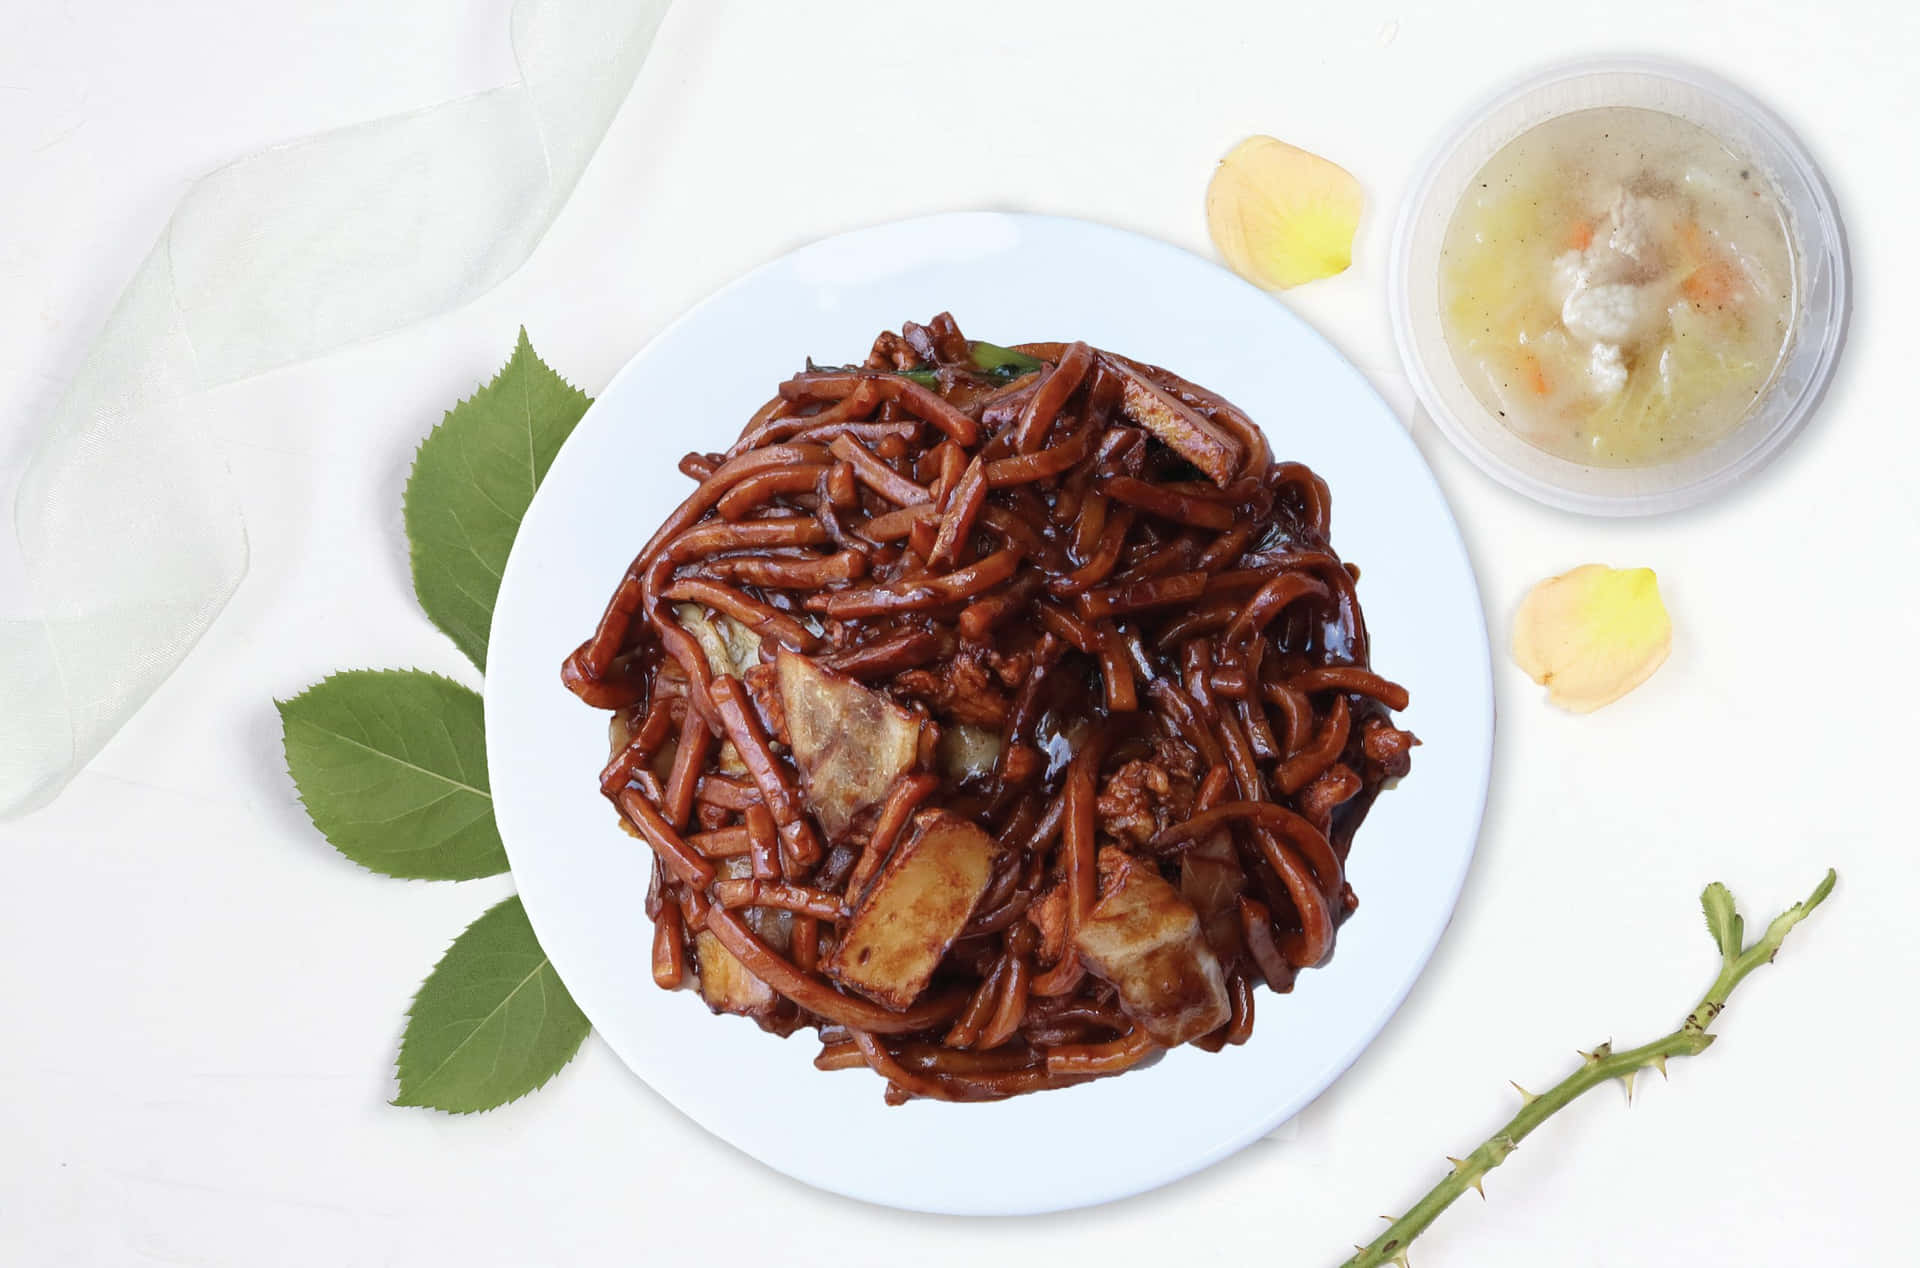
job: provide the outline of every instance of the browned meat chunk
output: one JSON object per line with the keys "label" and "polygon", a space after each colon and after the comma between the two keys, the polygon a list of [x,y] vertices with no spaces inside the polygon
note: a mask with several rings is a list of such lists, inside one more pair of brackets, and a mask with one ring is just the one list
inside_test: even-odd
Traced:
{"label": "browned meat chunk", "polygon": [[778,684],[778,673],[776,665],[761,663],[747,669],[741,677],[761,721],[770,738],[782,744],[791,744]]}
{"label": "browned meat chunk", "polygon": [[906,670],[892,680],[895,690],[927,702],[937,715],[961,723],[996,730],[1004,728],[1012,701],[995,683],[989,670],[973,657],[959,657],[948,668],[939,672],[917,669]]}
{"label": "browned meat chunk", "polygon": [[1157,765],[1137,759],[1123,764],[1109,779],[1096,800],[1096,811],[1101,829],[1108,836],[1143,846],[1160,828],[1154,811],[1169,798],[1171,784],[1166,771]]}
{"label": "browned meat chunk", "polygon": [[1136,845],[1144,845],[1154,834],[1172,822],[1189,816],[1194,791],[1190,779],[1171,773],[1159,762],[1136,759],[1125,762],[1108,780],[1096,802],[1096,812],[1104,835]]}
{"label": "browned meat chunk", "polygon": [[936,362],[939,358],[932,331],[927,327],[908,320],[901,327],[900,335],[922,362]]}
{"label": "browned meat chunk", "polygon": [[1006,786],[1019,786],[1039,775],[1045,767],[1046,760],[1038,749],[1028,744],[1016,744],[1006,749],[1002,763]]}
{"label": "browned meat chunk", "polygon": [[1157,728],[1152,738],[1153,760],[1173,777],[1179,783],[1196,784],[1200,774],[1200,762],[1193,748],[1180,737]]}
{"label": "browned meat chunk", "polygon": [[1363,786],[1360,776],[1349,767],[1341,763],[1336,763],[1301,790],[1298,799],[1299,812],[1324,834],[1329,830],[1334,808],[1358,794]]}
{"label": "browned meat chunk", "polygon": [[1057,962],[1066,949],[1067,930],[1066,925],[1068,896],[1063,885],[1055,884],[1042,891],[1029,906],[1028,918],[1038,934],[1036,956],[1039,963],[1048,965]]}
{"label": "browned meat chunk", "polygon": [[1026,650],[1008,653],[991,648],[987,653],[987,661],[1001,684],[1011,691],[1017,691],[1033,674],[1040,659],[1033,650]]}
{"label": "browned meat chunk", "polygon": [[1122,1010],[1163,1046],[1172,1047],[1217,1029],[1229,1020],[1231,1009],[1221,964],[1206,942],[1197,912],[1150,864],[1108,846],[1101,854],[1101,871],[1111,879],[1074,940],[1086,968],[1116,988]]}
{"label": "browned meat chunk", "polygon": [[927,327],[934,341],[937,360],[945,362],[960,362],[969,359],[970,346],[951,314],[943,311],[931,319]]}
{"label": "browned meat chunk", "polygon": [[934,971],[967,922],[988,885],[999,846],[974,824],[932,809],[916,815],[911,838],[896,849],[824,968],[838,982],[895,1011],[907,1009],[926,988]]}
{"label": "browned meat chunk", "polygon": [[1397,778],[1407,775],[1411,766],[1410,750],[1420,742],[1411,732],[1397,729],[1384,719],[1375,717],[1363,727],[1361,747],[1368,764],[1380,778]]}
{"label": "browned meat chunk", "polygon": [[866,368],[884,370],[902,370],[914,368],[920,361],[920,357],[909,341],[901,335],[891,331],[884,331],[876,338],[866,362]]}

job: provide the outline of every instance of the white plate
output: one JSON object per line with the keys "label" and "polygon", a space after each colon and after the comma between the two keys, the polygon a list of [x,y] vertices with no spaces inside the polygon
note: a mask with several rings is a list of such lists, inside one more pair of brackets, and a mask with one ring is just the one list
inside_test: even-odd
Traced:
{"label": "white plate", "polygon": [[[485,691],[489,764],[497,818],[530,919],[564,981],[606,1041],[647,1084],[699,1124],[755,1159],[810,1184],[871,1202],[940,1213],[1028,1214],[1103,1202],[1172,1181],[1242,1148],[1305,1106],[1353,1061],[1398,1007],[1446,926],[1474,848],[1488,776],[1493,722],[1488,645],[1474,575],[1449,511],[1413,443],[1361,374],[1286,308],[1212,264],[1160,242],[1088,223],[1032,215],[942,214],[854,232],[803,248],[725,287],[658,336],[611,381],[558,456],[522,525],[497,598]],[[1360,590],[1379,669],[1412,690],[1406,721],[1423,739],[1410,778],[1380,799],[1356,841],[1349,872],[1361,905],[1340,932],[1335,958],[1282,999],[1261,991],[1253,1040],[1215,1055],[1184,1047],[1150,1068],[1089,1085],[985,1105],[883,1104],[881,1081],[864,1071],[816,1072],[811,1031],[783,1043],[740,1018],[711,1016],[693,992],[662,993],[649,978],[651,927],[642,910],[651,861],[646,848],[621,830],[595,782],[606,755],[605,715],[581,705],[559,683],[559,663],[590,631],[633,553],[690,487],[674,465],[687,449],[724,449],[746,419],[807,356],[828,364],[861,360],[877,331],[947,309],[970,336],[999,343],[1077,338],[1159,364],[1227,396],[1264,425],[1277,456],[1306,461],[1332,484],[1335,548],[1364,569]]]}

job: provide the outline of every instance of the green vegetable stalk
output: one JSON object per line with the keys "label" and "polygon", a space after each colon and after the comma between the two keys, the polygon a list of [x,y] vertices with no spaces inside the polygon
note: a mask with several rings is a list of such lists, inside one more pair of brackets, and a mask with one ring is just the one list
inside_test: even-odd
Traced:
{"label": "green vegetable stalk", "polygon": [[1449,1158],[1452,1170],[1370,1244],[1358,1250],[1341,1268],[1376,1268],[1381,1265],[1408,1265],[1407,1248],[1445,1209],[1470,1188],[1481,1192],[1484,1175],[1505,1161],[1532,1130],[1585,1093],[1616,1078],[1625,1084],[1630,1098],[1634,1079],[1641,1070],[1654,1067],[1664,1075],[1667,1059],[1703,1053],[1717,1038],[1710,1031],[1735,988],[1755,969],[1771,961],[1790,931],[1831,893],[1837,875],[1830,869],[1809,897],[1776,917],[1752,946],[1743,945],[1744,923],[1727,888],[1715,881],[1701,895],[1708,926],[1722,956],[1721,972],[1678,1030],[1638,1047],[1618,1052],[1607,1042],[1582,1055],[1582,1067],[1537,1096],[1514,1084],[1523,1097],[1523,1108],[1482,1144],[1462,1158]]}
{"label": "green vegetable stalk", "polygon": [[1040,360],[1008,348],[982,341],[970,341],[970,358],[975,368],[995,380],[1003,383],[1043,368],[1044,363]]}
{"label": "green vegetable stalk", "polygon": [[[1004,384],[1045,367],[1045,362],[1014,350],[982,341],[969,341],[969,355],[971,364],[975,370],[996,384]],[[940,385],[937,369],[929,364],[910,369],[897,369],[886,372],[914,382],[931,390],[937,390]],[[836,371],[863,373],[872,373],[867,367],[851,365],[831,366],[815,365],[809,357],[806,363],[809,372]]]}

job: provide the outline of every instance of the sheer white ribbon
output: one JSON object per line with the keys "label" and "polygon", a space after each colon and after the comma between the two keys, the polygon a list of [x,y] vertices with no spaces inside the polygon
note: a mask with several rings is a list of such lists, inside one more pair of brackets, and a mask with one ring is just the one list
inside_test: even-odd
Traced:
{"label": "sheer white ribbon", "polygon": [[443,312],[480,295],[522,264],[561,208],[636,76],[669,0],[519,0],[510,31],[520,78],[508,86],[424,110],[315,136],[240,159],[193,184],[109,317],[31,455],[17,492],[13,518],[28,592],[29,619],[0,621],[0,817],[21,813],[51,800],[170,674],[220,613],[247,570],[247,535],[219,457],[195,425],[194,394]]}

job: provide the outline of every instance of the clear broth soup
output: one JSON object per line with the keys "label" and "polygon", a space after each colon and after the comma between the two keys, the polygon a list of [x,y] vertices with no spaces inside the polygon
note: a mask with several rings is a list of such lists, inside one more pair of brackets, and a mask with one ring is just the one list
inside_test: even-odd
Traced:
{"label": "clear broth soup", "polygon": [[1662,465],[1705,449],[1737,426],[1768,387],[1792,336],[1796,305],[1794,248],[1782,204],[1764,173],[1698,125],[1661,111],[1619,107],[1582,110],[1546,121],[1508,143],[1482,166],[1450,221],[1442,248],[1440,286],[1443,331],[1457,367],[1479,400],[1521,438],[1552,455],[1587,465],[1626,467]]}

